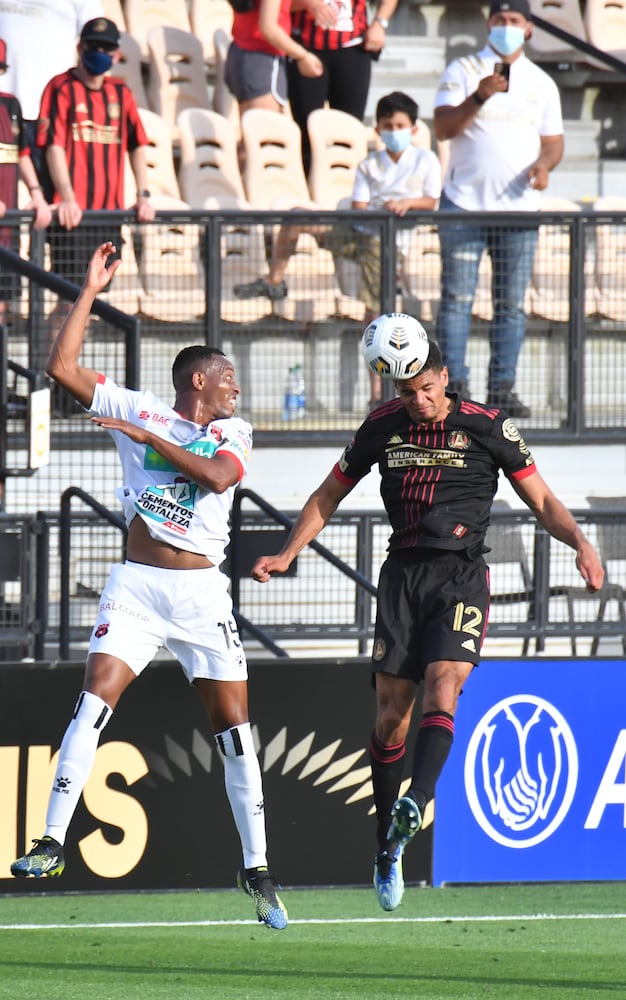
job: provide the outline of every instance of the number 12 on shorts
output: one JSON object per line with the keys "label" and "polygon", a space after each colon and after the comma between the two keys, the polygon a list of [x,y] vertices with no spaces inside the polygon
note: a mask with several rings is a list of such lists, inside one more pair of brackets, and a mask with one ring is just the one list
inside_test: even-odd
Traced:
{"label": "number 12 on shorts", "polygon": [[480,609],[475,606],[470,605],[466,606],[463,602],[458,602],[455,608],[455,612],[453,622],[453,630],[457,632],[462,632],[470,635],[476,638],[480,639],[482,632],[483,615]]}

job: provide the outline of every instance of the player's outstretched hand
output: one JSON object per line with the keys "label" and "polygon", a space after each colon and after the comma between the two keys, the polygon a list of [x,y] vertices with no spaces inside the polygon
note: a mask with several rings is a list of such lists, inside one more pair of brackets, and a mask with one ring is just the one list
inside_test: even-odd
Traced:
{"label": "player's outstretched hand", "polygon": [[576,565],[587,586],[588,592],[595,592],[601,589],[604,581],[604,569],[597,552],[591,543],[586,540],[581,544],[578,550],[576,558]]}
{"label": "player's outstretched hand", "polygon": [[112,255],[116,254],[116,248],[114,244],[109,241],[98,246],[89,263],[84,284],[88,287],[100,292],[108,285],[121,263],[121,260],[116,260],[109,264],[108,263]]}
{"label": "player's outstretched hand", "polygon": [[291,560],[284,556],[278,554],[273,556],[260,556],[253,566],[251,574],[253,578],[259,582],[265,583],[268,582],[273,574],[285,572],[289,568]]}

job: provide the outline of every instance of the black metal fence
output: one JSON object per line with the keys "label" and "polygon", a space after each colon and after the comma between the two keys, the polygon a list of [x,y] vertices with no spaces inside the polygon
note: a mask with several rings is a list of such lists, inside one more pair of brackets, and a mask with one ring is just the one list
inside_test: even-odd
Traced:
{"label": "black metal fence", "polygon": [[[226,566],[241,630],[249,652],[285,655],[351,656],[367,653],[373,634],[377,575],[386,553],[389,528],[383,511],[338,510],[320,538],[299,555],[288,574],[261,586],[249,576],[256,557],[278,551],[287,528],[298,512],[279,512],[251,490],[240,489],[233,510],[232,541]],[[554,639],[576,654],[598,654],[604,642],[626,654],[626,499],[592,499],[590,508],[573,512],[601,553],[608,577],[599,594],[588,594],[577,572],[573,550],[548,536],[527,510],[515,510],[496,502],[487,539],[492,591],[488,638],[513,654],[554,651]],[[124,558],[125,533],[120,517],[108,511],[81,490],[73,488],[64,495],[60,514],[42,512],[35,518],[0,517],[0,542],[4,554],[0,618],[0,648],[5,658],[83,659],[98,608],[98,600],[112,563]]]}

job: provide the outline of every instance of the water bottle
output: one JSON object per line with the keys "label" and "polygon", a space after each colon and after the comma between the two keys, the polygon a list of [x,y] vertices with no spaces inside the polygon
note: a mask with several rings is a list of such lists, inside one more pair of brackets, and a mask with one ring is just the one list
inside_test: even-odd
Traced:
{"label": "water bottle", "polygon": [[285,387],[283,410],[282,416],[283,420],[292,421],[300,419],[304,417],[306,401],[305,392],[305,387],[302,366],[298,364],[289,368],[288,376]]}

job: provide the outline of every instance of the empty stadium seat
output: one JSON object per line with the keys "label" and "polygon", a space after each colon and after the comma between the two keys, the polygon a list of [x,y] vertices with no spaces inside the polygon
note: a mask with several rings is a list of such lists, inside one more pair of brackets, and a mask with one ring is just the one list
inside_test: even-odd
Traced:
{"label": "empty stadium seat", "polygon": [[[141,249],[139,263],[139,272],[142,288],[140,296],[140,310],[143,315],[167,322],[184,322],[203,316],[206,310],[206,289],[204,271],[199,254],[199,227],[195,225],[180,225],[175,222],[144,225],[139,231],[141,238]],[[157,211],[187,211],[189,207],[184,201],[158,194],[152,201]]]}
{"label": "empty stadium seat", "polygon": [[180,144],[180,167],[179,171],[181,190],[186,201],[195,208],[202,208],[207,198],[219,199],[225,196],[237,199],[243,204],[246,200],[243,183],[239,169],[237,150],[237,136],[231,123],[215,111],[199,108],[188,108],[178,116],[178,125]]}
{"label": "empty stadium seat", "polygon": [[[579,0],[530,0],[531,12],[553,25],[585,41],[587,40]],[[531,38],[528,44],[528,53],[532,58],[540,61],[572,59],[580,58],[583,54],[571,46],[546,31],[534,26]]]}
{"label": "empty stadium seat", "polygon": [[137,108],[148,108],[148,101],[143,79],[141,54],[139,46],[134,37],[126,32],[122,32],[120,38],[120,60],[113,65],[109,75],[123,79],[133,94]]}
{"label": "empty stadium seat", "polygon": [[125,0],[124,8],[126,17],[127,30],[136,40],[139,45],[143,60],[147,62],[150,57],[148,46],[148,35],[151,29],[155,27],[170,26],[186,32],[191,32],[191,25],[187,8],[186,0]]}
{"label": "empty stadium seat", "polygon": [[245,155],[244,183],[248,199],[254,208],[268,210],[272,208],[316,207],[310,197],[301,157],[301,131],[294,121],[279,112],[256,108],[251,108],[244,112],[241,119],[242,133]]}
{"label": "empty stadium seat", "polygon": [[[556,322],[567,322],[570,315],[570,300],[569,287],[571,268],[570,233],[567,226],[556,223],[547,223],[539,226],[537,247],[534,258],[529,297],[530,310],[533,315]],[[575,202],[568,199],[543,194],[541,201],[541,210],[549,212],[580,212],[580,206]],[[589,308],[594,311],[593,295],[590,294]]]}
{"label": "empty stadium seat", "polygon": [[150,74],[148,93],[151,109],[163,117],[171,128],[173,142],[178,143],[177,117],[182,111],[191,107],[210,108],[210,99],[205,76],[201,44],[193,34],[173,27],[162,26],[150,29],[147,41],[150,58]]}
{"label": "empty stadium seat", "polygon": [[362,122],[355,117],[339,110],[327,108],[313,110],[309,115],[307,125],[311,149],[311,162],[308,180],[310,195],[322,208],[335,209],[339,200],[352,194],[356,167],[367,154],[367,131]]}
{"label": "empty stadium seat", "polygon": [[593,45],[602,50],[623,58],[626,54],[626,0],[586,0],[584,12],[584,23],[588,39]]}
{"label": "empty stadium seat", "polygon": [[[626,319],[626,218],[622,224],[602,223],[596,227],[596,252],[595,279],[597,291],[597,311],[601,317],[623,323]],[[622,212],[626,217],[626,198],[604,197],[596,200],[593,207],[595,213],[607,213]]]}
{"label": "empty stadium seat", "polygon": [[209,68],[214,69],[216,61],[215,34],[218,29],[230,34],[233,18],[233,8],[228,0],[190,0],[189,9],[191,28],[202,44],[204,61]]}

